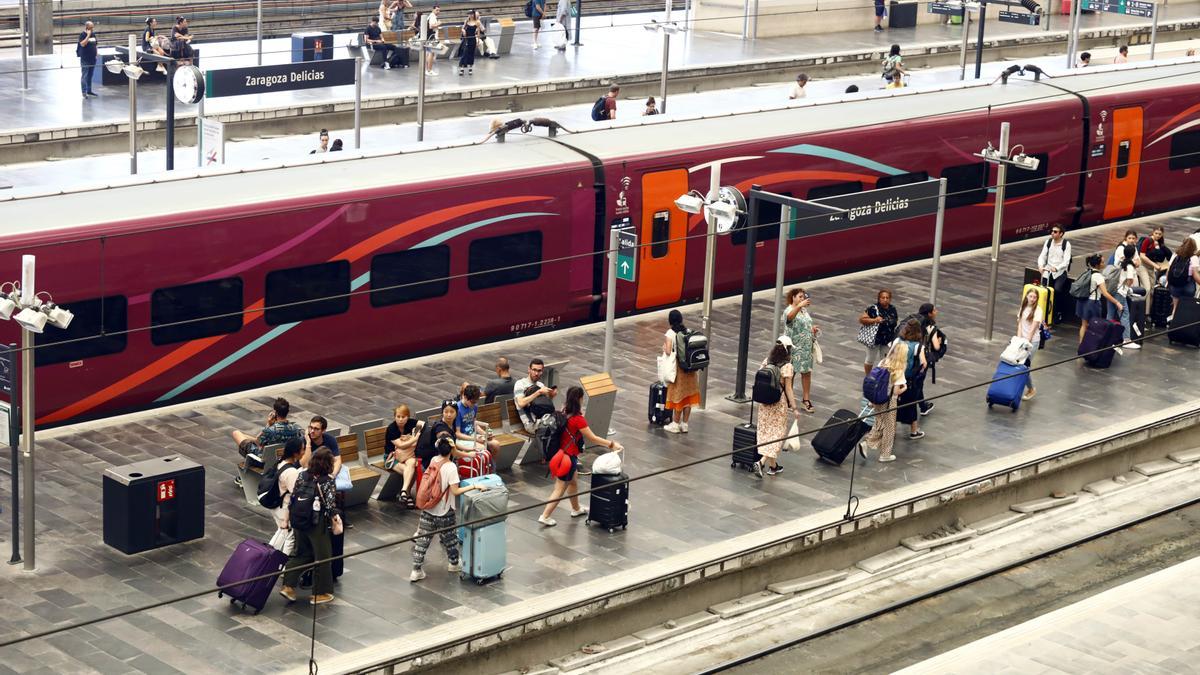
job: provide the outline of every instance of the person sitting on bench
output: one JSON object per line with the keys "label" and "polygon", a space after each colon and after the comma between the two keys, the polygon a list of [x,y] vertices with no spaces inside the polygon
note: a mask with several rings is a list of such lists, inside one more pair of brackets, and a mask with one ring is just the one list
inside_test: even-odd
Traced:
{"label": "person sitting on bench", "polygon": [[381,65],[385,69],[390,69],[399,64],[399,52],[397,46],[385,42],[382,38],[382,31],[379,24],[379,16],[373,16],[370,20],[370,24],[366,30],[365,35],[365,42],[372,47],[373,50],[383,52],[384,63]]}
{"label": "person sitting on bench", "polygon": [[[256,438],[236,430],[230,434],[237,445],[239,453],[247,463],[247,466],[263,466],[262,448],[279,443],[285,443],[292,438],[304,439],[304,431],[298,426],[287,419],[291,407],[286,399],[279,397],[273,403],[273,409],[266,419],[266,423]],[[240,475],[234,479],[236,484],[241,485]]]}

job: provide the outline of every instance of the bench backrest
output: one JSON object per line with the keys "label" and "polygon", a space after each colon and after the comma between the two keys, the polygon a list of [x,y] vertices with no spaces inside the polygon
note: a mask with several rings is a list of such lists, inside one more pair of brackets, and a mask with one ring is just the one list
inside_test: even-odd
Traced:
{"label": "bench backrest", "polygon": [[451,40],[457,40],[461,39],[462,33],[462,27],[457,25],[452,25],[447,27],[446,28],[446,39]]}
{"label": "bench backrest", "polygon": [[338,444],[342,463],[345,465],[351,462],[357,462],[359,451],[358,438],[357,434],[347,434],[349,435],[340,436],[336,439]]}
{"label": "bench backrest", "polygon": [[397,44],[397,33],[393,31],[381,31],[381,39],[385,42],[389,44]]}
{"label": "bench backrest", "polygon": [[364,431],[365,446],[364,451],[369,462],[372,458],[386,454],[387,450],[385,443],[386,427],[380,427]]}
{"label": "bench backrest", "polygon": [[501,404],[494,402],[490,404],[483,404],[479,406],[476,416],[477,421],[485,423],[494,431],[501,431],[503,427],[504,412]]}
{"label": "bench backrest", "polygon": [[507,417],[510,428],[519,429],[524,429],[524,424],[520,416],[514,399],[510,399],[505,402],[505,406],[507,411]]}
{"label": "bench backrest", "polygon": [[411,28],[406,28],[401,31],[401,37],[402,41],[407,42],[412,40],[415,36],[415,30]]}

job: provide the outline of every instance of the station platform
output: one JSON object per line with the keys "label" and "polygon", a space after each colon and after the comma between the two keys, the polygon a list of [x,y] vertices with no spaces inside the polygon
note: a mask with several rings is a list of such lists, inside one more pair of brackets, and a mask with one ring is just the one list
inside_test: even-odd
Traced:
{"label": "station platform", "polygon": [[[544,28],[541,49],[531,50],[531,23],[518,21],[512,52],[499,60],[478,59],[474,76],[460,79],[446,60],[438,63],[439,74],[427,82],[426,115],[430,118],[491,109],[523,110],[551,105],[591,103],[613,80],[625,85],[624,95],[656,94],[662,65],[662,37],[643,28],[650,20],[662,20],[662,13],[584,17],[583,46],[561,52],[551,47],[562,35],[555,25]],[[804,69],[816,76],[876,72],[881,55],[894,43],[902,44],[908,66],[957,63],[962,27],[938,24],[871,32],[869,10],[864,9],[862,31],[805,36],[803,40],[773,37],[744,42],[740,36],[706,31],[702,21],[672,41],[670,64],[674,91],[708,90],[776,80]],[[100,98],[83,101],[78,90],[79,68],[72,51],[30,58],[30,90],[22,93],[20,59],[0,59],[0,131],[0,164],[117,151],[127,146],[128,100],[125,86],[99,87]],[[204,112],[230,126],[226,132],[241,136],[302,133],[323,127],[344,126],[352,119],[354,88],[348,86],[273,94],[212,99]],[[417,68],[387,71],[363,66],[363,123],[382,124],[415,118]],[[1062,50],[1067,28],[1062,16],[1046,16],[1042,27],[988,21],[986,40],[988,61],[1010,52],[1029,57]],[[1148,42],[1149,19],[1099,13],[1082,17],[1081,47]],[[209,26],[193,25],[204,68],[252,66],[256,59],[254,42],[203,42],[213,34]],[[1159,24],[1159,42],[1190,36],[1200,30],[1200,2],[1165,5]],[[164,85],[140,87],[138,127],[150,137],[165,128]],[[176,106],[179,140],[193,139],[196,106]],[[264,41],[264,63],[280,63],[290,59],[290,44],[284,39]],[[336,57],[350,57],[349,33],[337,36]],[[105,44],[123,44],[125,36],[101,35]]]}
{"label": "station platform", "polygon": [[1196,655],[1200,650],[1200,620],[1195,609],[1200,601],[1200,590],[1194,582],[1200,571],[1200,558],[1195,558],[1105,591],[1094,596],[898,671],[898,675],[919,675],[949,673],[1044,674],[1094,672],[1136,672],[1181,673],[1194,672]]}
{"label": "station platform", "polygon": [[[509,357],[517,377],[530,357],[569,362],[559,371],[560,388],[601,370],[604,329],[594,324],[40,433],[38,437],[38,570],[31,575],[5,565],[0,571],[9,591],[0,600],[0,634],[16,636],[209,589],[236,544],[246,538],[266,539],[274,529],[266,513],[246,506],[241,490],[233,486],[235,452],[228,432],[256,429],[274,396],[288,397],[297,421],[322,413],[335,428],[386,416],[401,402],[420,410],[452,394],[463,380],[484,382],[497,355]],[[823,465],[809,450],[782,456],[785,473],[763,480],[728,464],[732,428],[750,417],[749,407],[730,402],[740,298],[725,298],[714,303],[709,409],[693,413],[690,434],[673,436],[646,424],[646,394],[666,323],[665,310],[623,319],[616,326],[614,379],[619,389],[613,427],[626,450],[626,472],[635,477],[704,458],[710,461],[633,484],[629,530],[611,534],[560,513],[559,526],[544,530],[529,512],[507,519],[508,570],[502,579],[481,588],[444,572],[442,554],[434,547],[421,584],[408,583],[409,544],[349,558],[333,604],[319,608],[315,651],[318,661],[459,619],[469,618],[737,536],[847,503],[851,465]],[[1093,371],[1074,362],[1034,375],[1039,394],[1017,413],[987,409],[982,388],[936,401],[936,409],[921,422],[928,435],[918,442],[898,437],[894,464],[859,463],[853,493],[866,499],[1114,423],[1114,416],[1151,413],[1193,398],[1196,352],[1153,339],[1139,352],[1126,351],[1109,371]],[[300,667],[307,659],[313,609],[273,597],[261,615],[251,617],[213,594],[4,649],[0,672],[269,672]],[[180,454],[207,467],[205,538],[129,557],[101,543],[100,474],[108,467],[171,454]],[[813,377],[816,414],[801,416],[802,429],[817,429],[836,408],[857,407],[863,364],[856,319],[881,287],[891,288],[902,316],[927,300],[930,264],[925,260],[807,283],[826,358]],[[1023,266],[1036,258],[1041,238],[1004,246],[995,342],[982,343],[987,252],[948,255],[941,266],[940,323],[949,336],[950,350],[925,394],[930,397],[990,379],[1017,306]],[[373,501],[351,511],[346,553],[411,537],[418,517],[395,504]],[[509,507],[527,506],[548,496],[552,483],[541,466],[503,473],[512,496]],[[772,343],[770,290],[755,295],[750,360],[752,370]],[[1079,253],[1111,248],[1130,224],[1120,222],[1070,234]],[[1063,326],[1034,363],[1068,358],[1075,353],[1075,326]],[[1173,244],[1198,224],[1178,214],[1158,217]],[[688,323],[699,324],[699,306],[682,307]],[[8,481],[0,481],[0,504],[9,500]],[[1124,396],[1117,406],[1112,397],[1118,379]]]}

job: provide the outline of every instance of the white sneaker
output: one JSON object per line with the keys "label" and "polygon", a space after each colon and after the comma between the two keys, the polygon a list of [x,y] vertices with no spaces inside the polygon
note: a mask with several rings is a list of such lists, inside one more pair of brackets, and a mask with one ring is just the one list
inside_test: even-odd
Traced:
{"label": "white sneaker", "polygon": [[449,563],[447,567],[448,572],[453,573],[457,572],[461,572],[462,568],[461,561],[454,563]]}
{"label": "white sneaker", "polygon": [[1135,342],[1130,343],[1123,346],[1127,349],[1131,349],[1136,350],[1141,349],[1141,345]]}
{"label": "white sneaker", "polygon": [[686,423],[680,423],[679,426],[681,433],[688,433],[688,424]]}
{"label": "white sneaker", "polygon": [[672,422],[664,426],[664,430],[669,433],[678,434],[676,433],[681,433],[681,429],[680,425],[674,422]]}
{"label": "white sneaker", "polygon": [[552,527],[556,525],[556,521],[552,518],[548,518],[544,516],[539,516],[538,521],[541,524],[547,527]]}
{"label": "white sneaker", "polygon": [[392,68],[391,67],[390,63],[386,62],[383,65],[383,69],[385,70],[389,70]]}
{"label": "white sneaker", "polygon": [[409,578],[410,582],[417,582],[424,579],[426,576],[425,571],[417,569],[412,571]]}
{"label": "white sneaker", "polygon": [[570,514],[571,518],[577,518],[583,516],[588,515],[589,511],[587,507],[581,507],[578,511],[572,510]]}

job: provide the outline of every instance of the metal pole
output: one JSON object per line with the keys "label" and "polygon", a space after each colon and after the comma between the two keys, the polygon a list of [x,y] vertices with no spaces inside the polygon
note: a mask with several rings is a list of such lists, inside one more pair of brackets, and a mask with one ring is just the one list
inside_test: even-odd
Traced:
{"label": "metal pole", "polygon": [[256,5],[256,32],[257,54],[257,65],[262,66],[262,41],[263,37],[262,20],[263,11],[262,0],[257,0]]}
{"label": "metal pole", "polygon": [[1001,126],[999,151],[1002,161],[998,162],[997,171],[996,198],[994,213],[988,300],[988,304],[985,321],[985,341],[991,341],[993,332],[1000,249],[1003,217],[1003,207],[1006,185],[1010,126],[1009,122],[1003,122]]}
{"label": "metal pole", "polygon": [[664,29],[662,30],[663,40],[663,53],[660,86],[660,114],[666,114],[667,110],[668,70],[670,43],[670,34]]}
{"label": "metal pole", "polygon": [[198,108],[196,124],[197,134],[197,166],[201,169],[204,165],[204,153],[203,142],[204,120],[204,98],[201,98],[198,103]]}
{"label": "metal pole", "polygon": [[759,0],[753,0],[753,14],[751,35],[751,39],[757,40],[757,29],[759,9]]}
{"label": "metal pole", "polygon": [[12,527],[11,548],[12,552],[9,562],[11,566],[22,562],[20,551],[20,485],[19,470],[20,458],[19,441],[20,412],[21,408],[14,393],[17,385],[15,378],[16,374],[15,344],[8,344],[9,353],[3,357],[9,365],[9,398],[10,402],[9,419],[9,438],[5,440],[9,443],[11,454],[11,513]]}
{"label": "metal pole", "polygon": [[424,138],[424,100],[426,81],[426,63],[427,55],[426,44],[428,32],[428,14],[422,14],[419,36],[419,67],[417,113],[417,139],[420,143]]}
{"label": "metal pole", "polygon": [[[712,337],[711,328],[711,319],[714,290],[715,264],[715,219],[709,217],[706,207],[704,213],[706,225],[706,240],[703,297],[702,306],[701,331],[711,341]],[[721,165],[717,163],[710,168],[710,186],[705,200],[710,202],[716,199],[719,193],[721,176]],[[699,410],[705,409],[707,397],[707,379],[708,368],[700,370],[699,382],[700,394]]]}
{"label": "metal pole", "polygon": [[749,0],[743,0],[743,20],[742,39],[747,40],[749,36],[749,17],[750,15]]}
{"label": "metal pole", "polygon": [[[27,61],[28,57],[27,31],[26,12],[26,4],[25,0],[20,0],[19,7],[19,20],[20,42],[22,73],[22,90],[29,90],[28,77],[28,65]],[[14,532],[14,538],[17,533]]]}
{"label": "metal pole", "polygon": [[783,303],[783,288],[785,283],[786,255],[788,228],[791,218],[791,207],[785,205],[780,208],[781,218],[779,225],[779,231],[775,285],[774,310],[773,314],[772,335],[777,336],[781,334],[780,326]]}
{"label": "metal pole", "polygon": [[960,81],[965,80],[966,58],[969,39],[970,13],[964,6],[963,13],[962,42],[960,52]]}
{"label": "metal pole", "polygon": [[1076,52],[1078,52],[1079,26],[1081,11],[1082,0],[1072,0],[1070,26],[1068,36],[1068,45],[1067,62],[1066,67],[1069,69],[1075,67]]}
{"label": "metal pole", "polygon": [[[130,171],[131,175],[137,175],[137,143],[136,139],[137,117],[137,82],[132,78],[127,77],[129,106],[129,137]],[[136,36],[131,34],[128,38],[129,59],[131,67],[135,62],[136,46]]]}
{"label": "metal pole", "polygon": [[744,265],[743,284],[737,360],[737,369],[735,373],[735,392],[726,399],[740,403],[750,402],[745,394],[746,380],[746,373],[752,304],[752,297],[754,289],[755,254],[758,238],[757,232],[759,224],[759,199],[757,194],[761,189],[761,185],[752,185],[749,197],[749,217]]}
{"label": "metal pole", "polygon": [[975,58],[975,79],[979,79],[981,75],[984,38],[985,30],[987,5],[985,1],[980,3],[977,31],[977,40]]}
{"label": "metal pole", "polygon": [[[24,570],[35,570],[35,522],[34,439],[34,382],[33,335],[29,330],[21,328],[21,383],[22,387],[21,418],[22,429],[21,444],[23,458],[24,490],[23,517],[26,524],[23,534],[25,550]],[[31,307],[35,299],[34,287],[35,279],[35,257],[31,255],[22,255],[22,268],[21,305]]]}
{"label": "metal pole", "polygon": [[1152,6],[1153,16],[1150,43],[1150,60],[1153,61],[1155,57],[1156,44],[1156,40],[1159,18],[1158,5],[1156,4]]}
{"label": "metal pole", "polygon": [[932,271],[930,286],[929,302],[936,306],[943,238],[945,205],[947,178],[940,178],[939,183],[938,208],[936,218],[934,238],[934,247]]}
{"label": "metal pole", "polygon": [[166,171],[174,170],[175,128],[175,98],[172,86],[174,76],[176,72],[176,60],[171,60],[168,64],[168,71],[166,81],[166,151]]}
{"label": "metal pole", "polygon": [[[355,95],[354,118],[354,147],[356,150],[360,149],[361,139],[361,124],[362,70],[363,58],[359,56],[354,60],[356,61],[355,72]],[[404,49],[408,49],[405,45],[400,47]]]}
{"label": "metal pole", "polygon": [[582,45],[580,41],[582,10],[582,4],[583,0],[576,0],[575,4],[576,8],[575,25],[575,36],[574,41],[572,44],[577,47]]}
{"label": "metal pole", "polygon": [[609,249],[607,255],[609,262],[606,303],[605,343],[604,352],[603,371],[611,376],[612,372],[612,357],[613,353],[617,276],[617,255],[619,231],[611,228],[609,236]]}

